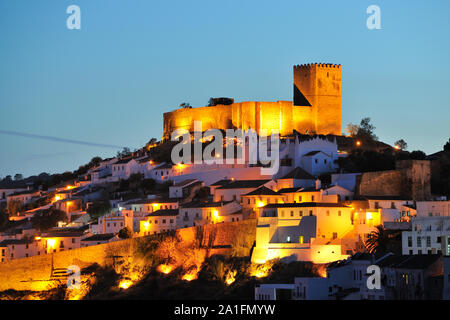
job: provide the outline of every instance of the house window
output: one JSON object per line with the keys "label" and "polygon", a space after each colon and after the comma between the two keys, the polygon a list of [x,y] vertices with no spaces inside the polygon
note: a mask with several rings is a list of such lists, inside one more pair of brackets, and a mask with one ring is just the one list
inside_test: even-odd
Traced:
{"label": "house window", "polygon": [[162,222],[164,224],[166,224],[166,219],[163,219]]}
{"label": "house window", "polygon": [[299,211],[300,218],[301,217],[303,216],[303,211]]}
{"label": "house window", "polygon": [[64,243],[62,240],[60,243],[60,248],[64,248]]}
{"label": "house window", "polygon": [[418,238],[417,236],[417,246],[420,247],[422,246],[421,239],[420,235]]}
{"label": "house window", "polygon": [[341,211],[338,211],[338,216],[341,216]]}
{"label": "house window", "polygon": [[329,210],[327,210],[326,215],[329,216],[330,214]]}
{"label": "house window", "polygon": [[309,212],[310,217],[311,216],[313,215],[313,211],[311,209]]}
{"label": "house window", "polygon": [[326,158],[325,160],[324,158],[324,164],[328,163],[327,162]]}
{"label": "house window", "polygon": [[175,221],[172,219],[170,219],[170,223],[173,223]]}
{"label": "house window", "polygon": [[313,196],[311,196],[311,201],[314,202],[315,197]]}
{"label": "house window", "polygon": [[412,238],[410,235],[408,238],[408,247],[412,247]]}
{"label": "house window", "polygon": [[292,211],[290,211],[290,216],[293,217],[294,216],[294,212]]}
{"label": "house window", "polygon": [[315,163],[317,164],[318,163],[318,159],[314,159]]}
{"label": "house window", "polygon": [[337,237],[337,233],[335,232],[333,232],[333,239],[336,239]]}
{"label": "house window", "polygon": [[427,247],[431,247],[431,237],[429,236],[427,236],[426,243],[427,243]]}
{"label": "house window", "polygon": [[75,238],[72,238],[72,243],[75,243]]}
{"label": "house window", "polygon": [[302,244],[304,243],[304,236],[299,236],[299,243]]}
{"label": "house window", "polygon": [[298,196],[298,201],[301,202],[302,202],[302,196]]}

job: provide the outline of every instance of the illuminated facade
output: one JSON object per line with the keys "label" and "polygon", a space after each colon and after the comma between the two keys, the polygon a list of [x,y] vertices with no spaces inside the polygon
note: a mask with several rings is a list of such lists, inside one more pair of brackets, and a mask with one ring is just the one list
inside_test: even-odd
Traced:
{"label": "illuminated facade", "polygon": [[202,121],[202,130],[215,129],[231,129],[238,128],[246,130],[251,129],[259,130],[263,129],[267,130],[278,129],[282,136],[293,134],[293,130],[303,133],[330,134],[341,135],[341,65],[313,63],[315,64],[299,65],[293,67],[294,79],[294,101],[261,102],[252,101],[195,108],[183,108],[164,114],[164,125],[163,140],[170,139],[171,133],[178,129],[185,129],[193,133],[194,127],[194,121]]}

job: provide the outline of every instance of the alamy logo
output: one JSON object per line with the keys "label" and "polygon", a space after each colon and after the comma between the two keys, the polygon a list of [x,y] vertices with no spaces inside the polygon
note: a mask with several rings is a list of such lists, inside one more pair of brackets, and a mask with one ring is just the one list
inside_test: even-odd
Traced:
{"label": "alamy logo", "polygon": [[75,30],[73,29],[80,30],[81,28],[81,11],[79,6],[75,5],[69,5],[71,6],[67,7],[66,13],[71,15],[67,18],[66,22],[67,28],[70,30]]}
{"label": "alamy logo", "polygon": [[366,13],[371,15],[367,18],[366,24],[368,29],[371,30],[377,29],[377,30],[381,29],[381,11],[379,6],[375,5],[371,5],[367,8]]}
{"label": "alamy logo", "polygon": [[381,289],[381,271],[379,266],[375,265],[369,265],[367,269],[367,274],[371,274],[368,276],[366,284],[368,289],[371,290],[377,289]]}
{"label": "alamy logo", "polygon": [[[189,131],[185,129],[178,129],[173,132],[171,136],[171,141],[180,141],[172,150],[171,157],[173,164],[191,164],[193,154],[193,164],[224,164],[225,157],[225,164],[245,164],[245,154],[248,153],[248,163],[252,165],[262,164],[261,171],[261,175],[273,175],[278,172],[279,166],[279,154],[280,138],[278,130],[272,130],[269,140],[267,130],[261,130],[257,133],[252,129],[245,131],[241,129],[227,129],[225,140],[222,131],[217,129],[210,129],[205,131],[204,136],[202,133],[202,121],[194,121],[194,130],[193,139],[194,151],[192,154],[192,139]],[[211,141],[202,151],[202,143],[207,139]],[[226,147],[225,156],[223,151],[224,141],[226,141]]]}
{"label": "alamy logo", "polygon": [[67,272],[69,275],[68,279],[67,280],[67,288],[70,289],[80,289],[81,280],[81,276],[80,267],[76,265],[72,265],[67,268]]}

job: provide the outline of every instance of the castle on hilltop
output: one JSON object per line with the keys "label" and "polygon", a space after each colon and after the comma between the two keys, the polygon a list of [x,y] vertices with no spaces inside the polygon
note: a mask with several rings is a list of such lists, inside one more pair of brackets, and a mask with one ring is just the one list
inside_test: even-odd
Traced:
{"label": "castle on hilltop", "polygon": [[282,101],[272,102],[250,101],[236,103],[231,99],[217,99],[218,103],[208,106],[196,108],[183,108],[169,112],[163,114],[164,123],[163,140],[170,139],[171,133],[177,129],[185,129],[194,132],[194,121],[202,121],[202,127],[203,131],[210,129],[234,129],[238,128],[246,130],[251,128],[256,130],[265,129],[269,132],[273,129],[278,129],[282,136],[292,134],[295,129],[298,133],[317,134],[328,134],[341,135],[341,65],[312,63],[305,65],[297,65],[293,67],[294,83],[293,101]]}

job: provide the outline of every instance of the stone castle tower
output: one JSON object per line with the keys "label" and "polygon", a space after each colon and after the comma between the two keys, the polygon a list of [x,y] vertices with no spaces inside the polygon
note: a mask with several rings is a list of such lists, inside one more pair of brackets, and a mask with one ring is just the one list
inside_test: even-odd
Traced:
{"label": "stone castle tower", "polygon": [[258,130],[263,129],[270,130],[277,129],[282,136],[292,134],[293,130],[303,133],[330,134],[341,135],[341,65],[315,63],[311,64],[294,66],[294,94],[293,101],[281,101],[271,102],[251,101],[194,108],[183,108],[169,112],[163,114],[164,124],[163,140],[170,139],[171,133],[177,129],[186,129],[193,133],[193,121],[202,121],[203,132],[209,129],[233,129],[240,128],[245,130],[252,129]]}
{"label": "stone castle tower", "polygon": [[294,97],[293,106],[309,106],[312,108],[311,113],[313,127],[313,131],[317,133],[333,133],[339,135],[341,134],[341,65],[327,64],[315,64],[300,65],[294,66]]}

